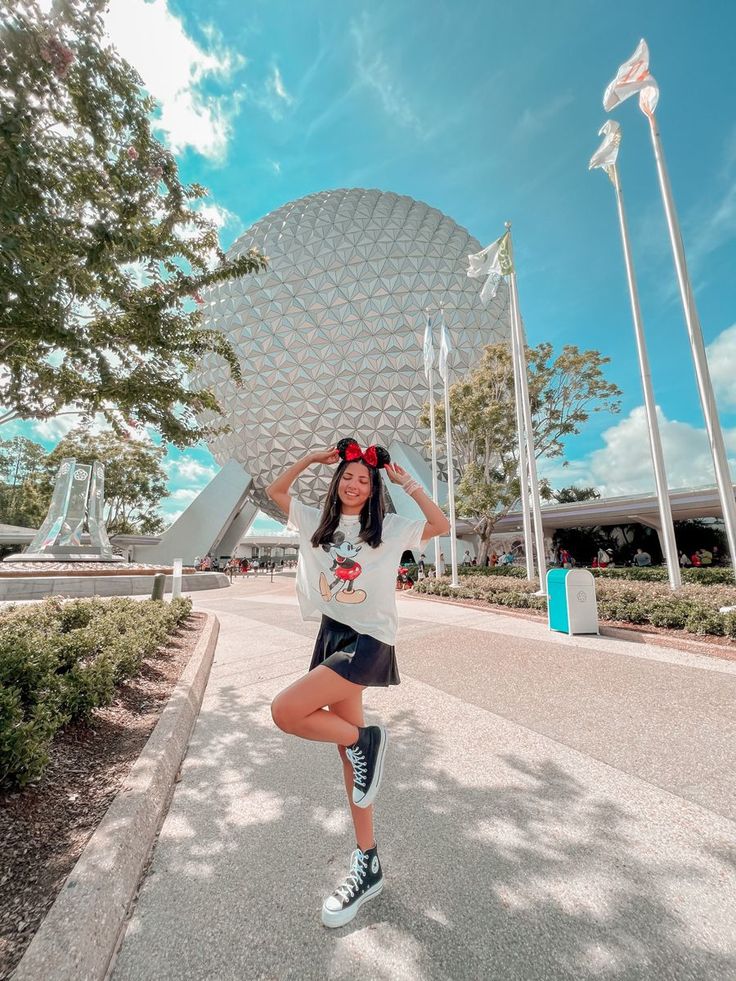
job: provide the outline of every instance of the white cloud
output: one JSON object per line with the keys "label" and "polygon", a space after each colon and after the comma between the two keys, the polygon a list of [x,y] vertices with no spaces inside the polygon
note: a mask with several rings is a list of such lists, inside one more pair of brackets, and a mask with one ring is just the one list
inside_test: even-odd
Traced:
{"label": "white cloud", "polygon": [[736,224],[736,180],[732,180],[730,185],[719,190],[717,197],[706,204],[701,203],[698,209],[690,213],[687,223],[688,229],[685,235],[686,249],[690,266],[694,267],[698,275],[702,272],[707,258],[722,246],[732,241]]}
{"label": "white cloud", "polygon": [[277,98],[283,101],[287,105],[291,105],[294,101],[292,96],[288,93],[284,85],[282,77],[278,65],[274,64],[271,75],[267,82],[267,89],[273,93]]}
{"label": "white cloud", "polygon": [[215,160],[223,160],[231,132],[231,120],[238,110],[238,99],[231,94],[217,96],[201,91],[202,83],[213,80],[228,82],[245,63],[245,59],[216,36],[211,28],[206,33],[208,41],[207,48],[199,46],[186,32],[182,21],[170,11],[167,0],[113,0],[105,16],[106,27],[112,41],[123,57],[137,69],[147,89],[160,102],[160,115],[156,124],[175,153],[191,147],[201,154]]}
{"label": "white cloud", "polygon": [[364,15],[359,22],[352,22],[349,32],[355,43],[357,59],[356,65],[359,81],[377,94],[386,113],[404,127],[412,129],[419,135],[423,137],[427,135],[424,127],[414,111],[396,76],[395,72],[380,51],[376,50],[372,40],[369,36],[368,16]]}
{"label": "white cloud", "polygon": [[556,116],[572,102],[572,94],[568,92],[557,96],[546,104],[538,104],[531,108],[527,107],[521,114],[511,133],[511,139],[516,140],[532,139],[542,134],[550,125]]}
{"label": "white cloud", "polygon": [[295,104],[295,98],[287,91],[278,65],[274,63],[269,74],[260,90],[248,90],[248,97],[253,104],[267,112],[275,122],[283,119],[287,110]]}
{"label": "white cloud", "polygon": [[[595,486],[605,498],[655,490],[644,405],[632,410],[630,414],[601,435],[605,446],[563,467],[560,461],[540,461],[540,474],[547,477],[555,488],[568,485],[583,486]],[[658,408],[658,416],[669,489],[715,485],[712,459],[705,429],[666,418]],[[724,438],[730,453],[731,470],[736,474],[736,430],[724,430]]]}
{"label": "white cloud", "polygon": [[58,416],[45,420],[34,420],[31,425],[33,435],[44,441],[57,443],[82,421],[82,417],[74,412],[68,415]]}
{"label": "white cloud", "polygon": [[281,163],[278,161],[269,161],[269,164],[273,172],[276,176],[280,176],[281,172]]}
{"label": "white cloud", "polygon": [[[88,430],[93,435],[111,429],[110,425],[102,414],[98,413],[90,420],[81,413],[63,409],[58,415],[45,420],[34,420],[29,422],[31,433],[29,438],[37,438],[46,443],[51,443],[55,445],[73,429],[86,421]],[[135,441],[152,442],[152,434],[155,430],[150,430],[144,427],[136,427],[124,425],[129,439]],[[123,426],[122,415],[119,419]]]}
{"label": "white cloud", "polygon": [[[211,201],[206,203],[196,202],[190,209],[202,216],[214,226],[218,234],[218,240],[221,240],[220,232],[226,227],[231,227],[237,231],[242,230],[242,224],[238,216],[226,208]],[[183,241],[190,241],[202,233],[194,224],[190,224],[178,226],[176,230],[177,237]],[[206,258],[208,268],[213,269],[217,266],[219,260],[215,250],[211,250]]]}
{"label": "white cloud", "polygon": [[188,503],[198,496],[199,492],[199,489],[189,488],[180,488],[170,492],[170,500],[178,502],[184,502]]}
{"label": "white cloud", "polygon": [[194,483],[198,483],[200,487],[209,482],[216,474],[216,469],[210,466],[206,466],[193,459],[181,458],[183,459],[172,460],[166,463],[165,467],[171,476],[177,476],[181,479]]}
{"label": "white cloud", "polygon": [[707,348],[707,358],[714,387],[718,401],[721,405],[736,406],[736,323],[722,332]]}
{"label": "white cloud", "polygon": [[220,231],[225,227],[231,225],[239,225],[240,219],[226,208],[213,202],[202,204],[195,208],[203,217],[209,221]]}
{"label": "white cloud", "polygon": [[[736,128],[727,136],[722,155],[722,163],[718,169],[712,168],[709,179],[696,188],[697,193],[693,203],[679,214],[691,282],[696,293],[708,285],[709,265],[710,257],[733,240],[736,223]],[[643,257],[642,267],[657,276],[658,298],[667,303],[679,302],[680,297],[662,205],[659,201],[647,207],[635,220],[637,250]],[[665,267],[667,275],[660,275]]]}

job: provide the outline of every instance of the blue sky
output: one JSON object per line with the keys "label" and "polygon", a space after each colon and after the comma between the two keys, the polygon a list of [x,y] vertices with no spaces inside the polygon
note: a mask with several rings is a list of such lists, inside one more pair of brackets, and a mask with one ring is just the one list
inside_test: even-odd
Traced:
{"label": "blue sky", "polygon": [[[108,21],[111,37],[162,103],[161,135],[175,149],[184,178],[205,183],[225,247],[256,219],[291,199],[331,187],[365,186],[408,194],[444,211],[486,244],[501,233],[505,219],[513,220],[521,306],[530,340],[597,348],[612,359],[608,374],[625,392],[620,416],[595,416],[567,448],[568,469],[545,467],[554,484],[594,482],[610,494],[653,487],[613,193],[604,174],[586,170],[606,115],[600,104],[604,87],[643,35],[648,42],[662,97],[657,111],[729,448],[736,455],[736,123],[733,52],[736,41],[736,5],[727,0],[596,3],[591,0],[379,3],[206,0],[112,0]],[[620,164],[671,485],[707,484],[710,478],[703,426],[645,119],[632,99],[614,113],[624,129]],[[172,496],[163,509],[174,515],[217,469],[205,447],[169,457]],[[47,425],[47,442],[60,431]]]}

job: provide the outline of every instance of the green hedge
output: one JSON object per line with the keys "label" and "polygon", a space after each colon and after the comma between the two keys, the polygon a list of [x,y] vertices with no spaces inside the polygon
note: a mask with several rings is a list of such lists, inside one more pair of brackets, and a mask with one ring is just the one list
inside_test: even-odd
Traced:
{"label": "green hedge", "polygon": [[526,579],[526,567],[518,565],[507,565],[497,566],[460,566],[458,571],[465,575],[500,576],[512,577]]}
{"label": "green hedge", "polygon": [[[736,588],[720,586],[686,585],[674,594],[665,583],[628,583],[625,579],[601,576],[596,584],[599,619],[683,630],[700,635],[723,635],[736,638],[736,613],[720,613],[721,606],[736,606]],[[414,585],[417,593],[481,600],[493,605],[546,611],[546,597],[536,595],[537,581],[519,581],[511,577],[493,579],[483,575],[462,576],[459,589],[451,589],[449,578],[424,580]]]}
{"label": "green hedge", "polygon": [[112,703],[116,684],[137,673],[144,658],[153,654],[191,611],[191,600],[179,598],[168,604],[148,600],[140,602],[126,598],[63,601],[53,598],[40,603],[9,609],[0,614],[0,785],[22,785],[39,776],[47,765],[50,745],[56,733],[71,720],[88,717],[95,708]]}
{"label": "green hedge", "polygon": [[[526,568],[521,566],[508,565],[491,567],[483,566],[469,566],[460,564],[457,569],[460,575],[499,576],[511,577],[525,579],[526,577]],[[416,581],[417,575],[417,564],[408,564],[404,566],[408,570],[410,577]],[[427,563],[425,571],[434,570],[434,565]],[[446,568],[449,570],[449,563]]]}
{"label": "green hedge", "polygon": [[[666,567],[657,566],[653,567],[618,567],[603,569],[590,569],[593,575],[600,578],[623,579],[635,581],[658,582],[668,582],[668,575]],[[735,582],[733,569],[729,567],[702,567],[700,568],[688,568],[682,569],[682,579],[684,583],[704,585],[718,584],[731,585]]]}
{"label": "green hedge", "polygon": [[[668,579],[667,569],[661,565],[651,567],[616,567],[604,569],[588,569],[596,578],[666,583]],[[683,583],[705,585],[732,585],[736,583],[733,569],[729,567],[709,567],[705,568],[687,568],[682,570]],[[505,576],[526,579],[526,568],[518,565],[506,566],[485,567],[459,566],[459,572],[464,575]]]}

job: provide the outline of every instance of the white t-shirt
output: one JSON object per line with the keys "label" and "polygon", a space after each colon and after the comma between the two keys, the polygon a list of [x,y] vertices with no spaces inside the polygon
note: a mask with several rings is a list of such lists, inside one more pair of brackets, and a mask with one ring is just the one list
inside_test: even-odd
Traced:
{"label": "white t-shirt", "polygon": [[392,513],[384,516],[381,546],[375,548],[359,540],[361,516],[342,516],[330,545],[313,547],[310,540],[321,520],[321,511],[292,498],[287,527],[299,533],[299,557],[296,583],[297,595],[302,616],[306,620],[320,620],[323,614],[389,645],[394,645],[398,624],[396,601],[396,578],[403,551],[419,549],[426,520],[411,520]]}

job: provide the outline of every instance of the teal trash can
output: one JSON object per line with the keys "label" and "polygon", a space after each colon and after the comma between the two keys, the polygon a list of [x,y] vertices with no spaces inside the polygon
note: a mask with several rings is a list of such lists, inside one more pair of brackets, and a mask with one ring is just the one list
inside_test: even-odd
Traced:
{"label": "teal trash can", "polygon": [[588,570],[570,569],[552,569],[547,572],[548,622],[549,629],[569,634],[599,634],[597,607],[594,578]]}

